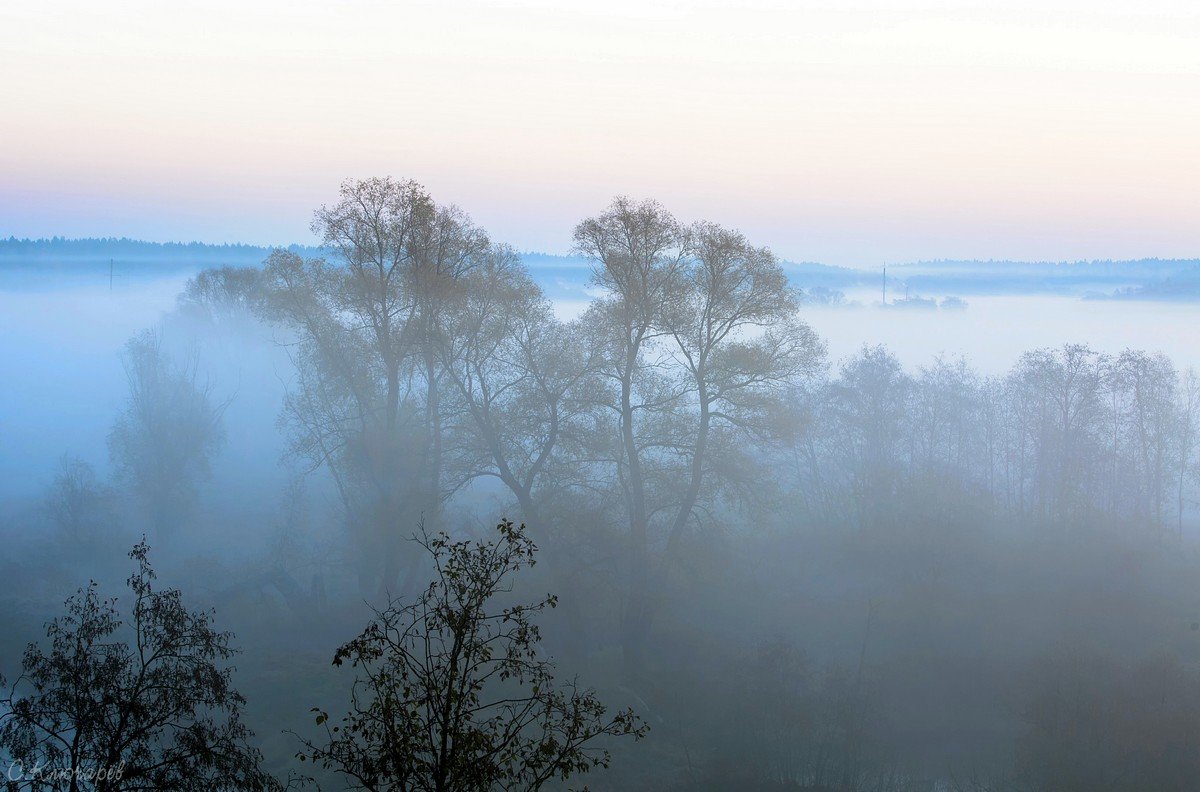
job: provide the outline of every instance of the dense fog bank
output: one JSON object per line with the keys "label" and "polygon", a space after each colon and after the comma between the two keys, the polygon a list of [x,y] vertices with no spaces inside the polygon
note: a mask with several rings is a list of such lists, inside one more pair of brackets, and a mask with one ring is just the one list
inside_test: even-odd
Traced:
{"label": "dense fog bank", "polygon": [[[312,773],[325,789],[375,788],[349,771],[402,776],[399,765],[463,774],[465,767],[407,741],[403,761],[373,763],[380,742],[325,730],[328,724],[386,721],[400,710],[466,746],[502,739],[434,717],[411,689],[436,687],[419,669],[437,665],[447,646],[504,644],[509,662],[473,692],[507,701],[513,690],[532,691],[526,738],[497,776],[451,788],[536,788],[547,735],[594,789],[878,790],[1189,790],[1200,772],[1200,389],[1194,319],[1186,307],[1057,299],[974,297],[964,312],[808,306],[771,251],[713,223],[684,223],[653,202],[618,200],[574,229],[576,256],[588,263],[591,281],[530,267],[457,208],[438,204],[418,184],[374,179],[348,183],[314,220],[322,248],[273,250],[262,266],[210,268],[181,278],[0,291],[0,670],[13,683],[62,600],[91,578],[107,597],[150,577],[195,609],[210,609],[241,654],[225,658],[220,637],[208,637],[215,669],[234,665],[245,712],[233,697],[219,699],[255,734],[225,733],[239,762],[206,770],[267,788]],[[512,633],[471,633],[487,611]],[[19,681],[6,723],[32,689]],[[0,747],[24,749],[0,723]]]}

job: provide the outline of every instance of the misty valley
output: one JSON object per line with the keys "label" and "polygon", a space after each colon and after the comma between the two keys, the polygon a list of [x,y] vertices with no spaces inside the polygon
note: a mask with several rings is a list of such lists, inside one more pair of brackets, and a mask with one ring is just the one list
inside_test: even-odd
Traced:
{"label": "misty valley", "polygon": [[439,790],[543,789],[864,792],[1109,792],[1200,789],[1200,402],[1199,261],[925,262],[868,270],[780,260],[764,243],[716,222],[678,217],[658,202],[619,198],[562,232],[564,255],[517,252],[413,181],[352,179],[312,216],[315,246],[157,245],[126,240],[0,240],[0,772],[8,790]]}

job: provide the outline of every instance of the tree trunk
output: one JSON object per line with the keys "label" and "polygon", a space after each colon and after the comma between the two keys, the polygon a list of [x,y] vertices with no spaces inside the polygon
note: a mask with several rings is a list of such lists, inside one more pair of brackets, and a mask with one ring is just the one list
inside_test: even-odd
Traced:
{"label": "tree trunk", "polygon": [[649,626],[648,611],[650,586],[647,553],[647,518],[643,472],[634,429],[632,398],[632,379],[638,356],[640,341],[633,341],[627,351],[621,386],[621,423],[623,451],[628,469],[628,505],[630,518],[628,598],[623,609],[621,632],[624,679],[633,687],[642,672]]}

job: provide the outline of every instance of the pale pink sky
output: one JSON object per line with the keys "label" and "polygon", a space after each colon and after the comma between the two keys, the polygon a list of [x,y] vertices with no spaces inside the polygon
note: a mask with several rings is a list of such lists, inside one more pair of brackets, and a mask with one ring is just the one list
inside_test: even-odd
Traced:
{"label": "pale pink sky", "polygon": [[390,175],[420,179],[442,200],[458,202],[494,235],[521,248],[566,251],[575,221],[598,210],[616,193],[656,197],[685,219],[705,218],[736,226],[788,258],[857,265],[935,257],[1054,259],[1200,255],[1200,4],[1175,0],[1035,2],[828,0],[824,2],[666,2],[662,0],[435,2],[120,2],[6,0],[0,11],[0,236],[121,235],[151,239],[263,242],[309,241],[308,218],[346,176]]}

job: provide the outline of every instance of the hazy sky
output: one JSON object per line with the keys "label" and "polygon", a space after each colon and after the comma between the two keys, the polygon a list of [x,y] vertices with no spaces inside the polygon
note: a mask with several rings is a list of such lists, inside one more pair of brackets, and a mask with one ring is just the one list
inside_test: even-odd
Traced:
{"label": "hazy sky", "polygon": [[610,0],[522,2],[216,2],[3,0],[0,11],[0,235],[124,235],[149,239],[264,242],[307,241],[312,208],[332,199],[341,178],[388,174],[419,179],[441,200],[460,203],[496,237],[528,250],[566,251],[574,223],[620,193],[659,198],[684,219],[707,218],[738,227],[787,258],[865,265],[932,257],[1080,258],[1200,255],[1200,4],[1192,0],[990,2],[679,2]]}

